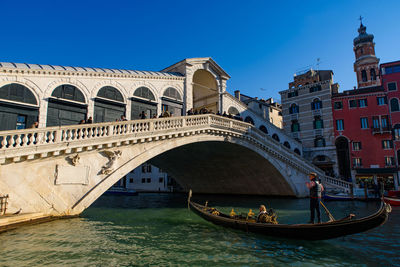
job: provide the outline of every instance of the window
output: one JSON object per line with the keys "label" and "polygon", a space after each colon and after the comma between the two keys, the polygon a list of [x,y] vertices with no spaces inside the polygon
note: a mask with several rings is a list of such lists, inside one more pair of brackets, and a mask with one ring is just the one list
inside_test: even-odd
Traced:
{"label": "window", "polygon": [[368,118],[364,117],[366,118],[360,118],[361,126],[362,129],[367,129],[368,127]]}
{"label": "window", "polygon": [[385,166],[393,166],[394,164],[394,157],[386,156],[385,157]]}
{"label": "window", "polygon": [[291,126],[291,132],[299,132],[300,130],[300,126],[297,120],[293,120]]}
{"label": "window", "polygon": [[367,74],[365,70],[362,70],[361,74],[362,78],[362,82],[366,82],[367,80]]}
{"label": "window", "polygon": [[288,98],[289,98],[293,97],[298,96],[298,90],[294,90],[296,91],[290,92],[288,94]]}
{"label": "window", "polygon": [[397,86],[396,82],[389,82],[388,81],[387,86],[388,91],[395,91],[397,90]]}
{"label": "window", "polygon": [[314,142],[315,147],[325,147],[325,139],[321,137],[319,137],[315,139]]}
{"label": "window", "polygon": [[309,91],[310,93],[314,92],[321,91],[322,87],[321,89],[321,85],[316,85],[311,87],[310,87]]}
{"label": "window", "polygon": [[322,102],[318,99],[314,99],[312,103],[311,104],[311,109],[314,110],[318,110],[322,108]]}
{"label": "window", "polygon": [[382,148],[385,149],[389,149],[393,148],[393,144],[392,140],[382,140]]}
{"label": "window", "polygon": [[350,100],[349,103],[349,108],[353,108],[357,107],[357,103],[356,100]]}
{"label": "window", "polygon": [[299,113],[299,106],[297,106],[297,105],[293,103],[289,108],[289,113],[292,114]]}
{"label": "window", "polygon": [[131,179],[130,177],[129,182],[129,183],[133,183],[134,182],[132,177]]}
{"label": "window", "polygon": [[144,178],[142,178],[141,182],[144,183],[146,182],[146,179]]}
{"label": "window", "polygon": [[395,112],[399,111],[399,103],[397,98],[392,98],[390,101],[390,106],[391,112]]}
{"label": "window", "polygon": [[381,116],[381,125],[382,129],[387,129],[388,127],[388,117],[386,114],[385,116]]}
{"label": "window", "polygon": [[358,102],[358,106],[361,107],[367,107],[367,99],[359,99]]}
{"label": "window", "polygon": [[151,183],[151,178],[147,178],[147,183]]}
{"label": "window", "polygon": [[151,168],[151,164],[146,163],[142,165],[142,173],[150,173],[152,172]]}
{"label": "window", "polygon": [[376,74],[375,69],[371,69],[370,72],[371,81],[372,79],[373,81],[376,80]]}
{"label": "window", "polygon": [[395,65],[397,66],[386,67],[385,69],[385,73],[388,74],[396,73],[400,72],[400,65]]}
{"label": "window", "polygon": [[26,117],[28,116],[22,115],[18,115],[17,118],[16,129],[18,130],[22,129],[26,129]]}
{"label": "window", "polygon": [[352,145],[353,151],[360,151],[361,149],[361,142],[352,142]]}
{"label": "window", "polygon": [[337,109],[342,109],[343,108],[343,104],[342,101],[336,101],[338,102],[334,102],[334,109],[339,110]]}
{"label": "window", "polygon": [[343,131],[344,129],[344,120],[342,119],[338,119],[340,120],[336,120],[336,129],[339,131]]}
{"label": "window", "polygon": [[382,96],[384,97],[377,97],[377,104],[378,106],[387,104],[387,100],[386,96]]}
{"label": "window", "polygon": [[379,117],[375,116],[373,118],[372,116],[373,128],[375,129],[379,129],[380,127],[380,122]]}
{"label": "window", "polygon": [[353,167],[361,167],[362,165],[362,159],[360,158],[353,158]]}
{"label": "window", "polygon": [[323,123],[323,121],[320,116],[316,116],[313,123],[314,129],[319,129],[324,128]]}
{"label": "window", "polygon": [[159,183],[163,183],[164,182],[164,178],[162,177],[159,178]]}
{"label": "window", "polygon": [[398,124],[396,124],[394,130],[394,139],[396,140],[400,140],[400,125]]}

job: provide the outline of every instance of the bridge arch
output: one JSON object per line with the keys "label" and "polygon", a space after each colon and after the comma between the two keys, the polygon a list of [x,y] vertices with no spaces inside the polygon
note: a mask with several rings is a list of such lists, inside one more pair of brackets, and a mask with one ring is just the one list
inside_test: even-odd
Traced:
{"label": "bridge arch", "polygon": [[259,128],[260,130],[266,134],[268,134],[268,132],[267,128],[263,125],[262,124]]}
{"label": "bridge arch", "polygon": [[194,72],[193,77],[193,108],[199,110],[202,108],[205,108],[214,112],[218,111],[219,94],[218,85],[215,76],[210,72],[203,69],[199,69]]}
{"label": "bridge arch", "polygon": [[136,88],[133,93],[133,97],[131,99],[131,118],[132,120],[137,119],[141,118],[140,117],[141,112],[144,111],[148,119],[149,118],[150,118],[157,114],[157,102],[156,97],[152,89],[146,86],[141,86],[137,88]]}
{"label": "bridge arch", "polygon": [[[296,196],[298,192],[295,183],[288,177],[292,175],[290,170],[284,167],[280,162],[250,141],[242,138],[230,138],[209,134],[204,134],[177,139],[173,142],[160,142],[156,144],[149,143],[145,144],[146,148],[135,146],[121,147],[122,156],[118,161],[118,166],[115,171],[105,178],[96,186],[82,197],[73,207],[76,212],[80,213],[122,177],[145,162],[149,161],[154,165],[165,170],[173,176],[185,190],[191,189],[198,193],[222,193],[245,194],[250,187],[254,194],[262,194]],[[252,174],[258,173],[249,177],[247,168],[251,169]],[[238,153],[245,156],[239,158],[235,157]],[[222,169],[218,164],[224,164]]]}
{"label": "bridge arch", "polygon": [[275,141],[280,142],[280,138],[279,137],[275,132],[272,136],[272,137]]}
{"label": "bridge arch", "polygon": [[125,98],[121,92],[116,88],[108,85],[103,87],[98,91],[97,95],[94,99],[94,122],[107,122],[119,120],[121,119],[121,117],[126,115],[126,105]]}
{"label": "bridge arch", "polygon": [[52,92],[50,97],[48,98],[47,117],[47,121],[46,119],[47,126],[57,126],[79,124],[81,121],[86,119],[87,113],[87,98],[83,92],[79,88],[74,85],[65,83],[57,86]]}
{"label": "bridge arch", "polygon": [[236,108],[232,106],[230,106],[228,110],[228,114],[230,114],[235,116],[240,114],[240,113],[237,108]]}
{"label": "bridge arch", "polygon": [[247,116],[244,120],[244,121],[253,125],[255,124],[253,118],[251,116]]}
{"label": "bridge arch", "polygon": [[38,121],[39,111],[39,100],[35,94],[33,90],[24,85],[19,83],[14,82],[0,86],[0,100],[2,100],[0,104],[0,117],[1,119],[0,130],[9,130],[22,129],[29,128],[34,122]]}

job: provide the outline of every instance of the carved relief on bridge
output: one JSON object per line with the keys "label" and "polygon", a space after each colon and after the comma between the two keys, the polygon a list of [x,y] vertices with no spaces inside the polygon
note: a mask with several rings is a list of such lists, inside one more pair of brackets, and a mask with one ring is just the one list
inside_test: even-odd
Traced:
{"label": "carved relief on bridge", "polygon": [[122,155],[122,151],[118,150],[115,151],[105,150],[100,153],[102,154],[108,158],[109,160],[106,164],[102,166],[102,168],[100,172],[102,174],[107,175],[113,172],[115,168],[117,159]]}

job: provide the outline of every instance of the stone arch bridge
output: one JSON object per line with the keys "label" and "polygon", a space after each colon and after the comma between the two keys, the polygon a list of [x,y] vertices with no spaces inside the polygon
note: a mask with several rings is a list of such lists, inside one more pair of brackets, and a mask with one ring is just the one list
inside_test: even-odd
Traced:
{"label": "stone arch bridge", "polygon": [[[0,194],[9,194],[9,213],[23,208],[23,212],[40,212],[47,215],[60,216],[77,215],[87,208],[110,187],[122,177],[147,160],[171,174],[186,190],[190,188],[199,193],[274,195],[303,197],[307,195],[305,184],[309,171],[316,171],[315,166],[250,124],[216,115],[189,116],[66,126],[7,131],[0,132]],[[325,176],[317,170],[326,185],[348,190],[349,183]]]}

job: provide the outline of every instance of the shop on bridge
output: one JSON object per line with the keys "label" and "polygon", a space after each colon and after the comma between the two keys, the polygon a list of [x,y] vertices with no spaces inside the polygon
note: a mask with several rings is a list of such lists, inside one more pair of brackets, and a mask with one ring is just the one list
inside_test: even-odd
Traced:
{"label": "shop on bridge", "polygon": [[122,94],[115,88],[110,86],[105,86],[99,90],[98,94],[94,100],[94,122],[109,122],[119,120],[121,119],[121,116],[125,116],[126,110],[126,105],[123,98]]}
{"label": "shop on bridge", "polygon": [[131,120],[140,119],[140,115],[143,110],[146,115],[146,118],[152,118],[153,116],[157,116],[157,103],[154,94],[146,87],[140,87],[135,90],[134,95],[131,99]]}
{"label": "shop on bridge", "polygon": [[162,103],[162,112],[163,114],[166,110],[167,111],[172,115],[170,116],[180,116],[184,115],[183,108],[183,103],[182,98],[178,91],[174,88],[170,87],[165,90],[162,99],[161,97]]}
{"label": "shop on bridge", "polygon": [[7,130],[23,129],[28,128],[35,122],[38,121],[39,110],[38,103],[32,91],[25,86],[15,83],[5,85],[0,88],[0,131]]}
{"label": "shop on bridge", "polygon": [[82,120],[86,120],[87,109],[87,105],[83,94],[76,86],[64,84],[57,87],[53,92],[51,96],[48,100],[47,122],[46,126],[58,126],[78,124]]}

